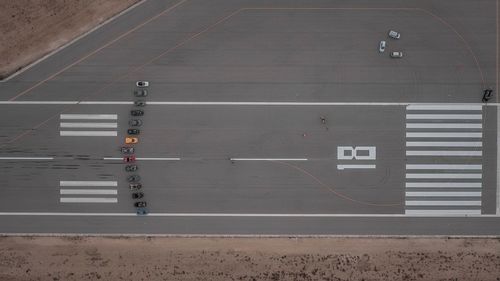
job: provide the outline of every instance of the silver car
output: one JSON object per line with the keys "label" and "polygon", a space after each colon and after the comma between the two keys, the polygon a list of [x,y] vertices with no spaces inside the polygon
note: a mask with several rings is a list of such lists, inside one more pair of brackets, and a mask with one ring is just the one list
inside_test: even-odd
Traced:
{"label": "silver car", "polygon": [[386,41],[380,41],[379,46],[379,52],[382,53],[385,51],[386,45]]}
{"label": "silver car", "polygon": [[391,38],[396,39],[400,39],[400,33],[393,30],[389,30],[388,36]]}
{"label": "silver car", "polygon": [[401,58],[403,57],[403,53],[400,51],[393,51],[395,52],[391,52],[390,55],[391,58]]}

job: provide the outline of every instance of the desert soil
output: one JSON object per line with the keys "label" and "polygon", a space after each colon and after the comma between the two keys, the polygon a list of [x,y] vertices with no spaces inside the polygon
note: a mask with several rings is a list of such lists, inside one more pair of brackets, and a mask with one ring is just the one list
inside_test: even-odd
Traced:
{"label": "desert soil", "polygon": [[0,0],[0,79],[4,78],[53,50],[61,46],[96,26],[135,3],[139,0],[18,0]]}
{"label": "desert soil", "polygon": [[210,238],[154,238],[44,237],[0,237],[0,280],[16,281],[33,280],[187,280],[386,280],[500,280],[500,239],[475,239],[383,238]]}

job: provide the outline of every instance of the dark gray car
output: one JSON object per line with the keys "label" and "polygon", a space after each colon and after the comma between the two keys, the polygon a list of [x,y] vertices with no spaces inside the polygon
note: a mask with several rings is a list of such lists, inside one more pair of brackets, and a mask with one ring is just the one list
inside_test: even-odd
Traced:
{"label": "dark gray car", "polygon": [[127,179],[128,182],[136,182],[140,181],[141,177],[138,175],[130,175],[132,176],[128,176]]}
{"label": "dark gray car", "polygon": [[133,154],[134,152],[134,148],[132,147],[121,147],[121,152],[124,154]]}
{"label": "dark gray car", "polygon": [[137,119],[133,119],[129,121],[129,125],[131,126],[135,126],[137,127],[142,125],[142,121]]}
{"label": "dark gray car", "polygon": [[144,115],[144,111],[142,110],[131,110],[130,112],[132,116],[142,116]]}
{"label": "dark gray car", "polygon": [[138,166],[136,165],[127,165],[125,168],[126,171],[129,172],[133,172],[138,170]]}
{"label": "dark gray car", "polygon": [[138,135],[140,134],[140,130],[138,129],[128,129],[127,132],[129,135]]}
{"label": "dark gray car", "polygon": [[146,89],[138,89],[134,91],[134,95],[137,97],[145,97],[149,94],[148,93]]}

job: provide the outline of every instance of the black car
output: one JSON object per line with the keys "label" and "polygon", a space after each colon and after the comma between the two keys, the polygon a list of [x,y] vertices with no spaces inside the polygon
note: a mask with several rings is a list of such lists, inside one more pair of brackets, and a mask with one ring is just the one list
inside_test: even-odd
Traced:
{"label": "black car", "polygon": [[129,172],[133,172],[138,170],[138,166],[136,165],[127,165],[125,168],[126,171]]}
{"label": "black car", "polygon": [[140,134],[140,130],[138,129],[128,129],[127,132],[129,135],[138,135]]}
{"label": "black car", "polygon": [[136,193],[132,193],[132,198],[135,199],[139,199],[144,197],[144,193],[140,192],[134,192]]}
{"label": "black car", "polygon": [[142,188],[142,184],[138,183],[130,183],[129,186],[130,190],[140,190]]}
{"label": "black car", "polygon": [[124,154],[133,154],[134,152],[134,148],[132,147],[121,147],[121,152]]}
{"label": "black car", "polygon": [[135,101],[134,104],[136,106],[140,106],[142,107],[146,105],[146,102],[142,100],[137,100],[139,101]]}
{"label": "black car", "polygon": [[130,112],[132,116],[142,116],[144,115],[144,111],[142,110],[131,110]]}
{"label": "black car", "polygon": [[148,212],[147,208],[140,207],[136,209],[136,214],[139,215],[147,215],[148,213]]}
{"label": "black car", "polygon": [[138,208],[147,207],[147,203],[144,201],[138,201],[140,202],[136,202],[135,201],[134,206]]}
{"label": "black car", "polygon": [[146,89],[138,89],[134,91],[134,95],[137,97],[145,97],[149,94],[148,93]]}
{"label": "black car", "polygon": [[142,125],[142,121],[137,119],[133,119],[129,121],[129,125],[132,126],[137,126],[137,127]]}
{"label": "black car", "polygon": [[141,179],[139,175],[130,175],[132,176],[128,176],[127,179],[128,182],[137,182],[141,180],[139,179]]}

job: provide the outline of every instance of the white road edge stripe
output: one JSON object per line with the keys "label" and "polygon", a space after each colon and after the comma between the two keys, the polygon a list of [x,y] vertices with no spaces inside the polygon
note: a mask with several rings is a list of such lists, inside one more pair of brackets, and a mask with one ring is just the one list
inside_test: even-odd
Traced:
{"label": "white road edge stripe", "polygon": [[467,133],[453,132],[446,133],[430,132],[407,132],[406,135],[407,138],[481,138],[483,133],[479,132],[472,132]]}
{"label": "white road edge stripe", "polygon": [[449,179],[453,178],[468,179],[479,179],[483,178],[481,173],[477,174],[469,173],[471,174],[464,174],[444,173],[437,173],[433,174],[423,173],[417,173],[415,174],[407,173],[406,176],[407,179],[419,179],[423,178],[434,179],[442,179],[444,178]]}
{"label": "white road edge stripe", "polygon": [[481,201],[422,201],[406,200],[405,203],[406,206],[481,206]]}
{"label": "white road edge stripe", "polygon": [[64,122],[60,123],[60,125],[61,128],[117,128],[117,123],[86,123],[82,122],[72,123],[65,123]]}
{"label": "white road edge stripe", "polygon": [[405,185],[406,188],[480,188],[482,187],[482,183],[478,182],[406,182]]}
{"label": "white road edge stripe", "polygon": [[115,195],[117,194],[117,190],[113,189],[101,189],[103,190],[97,189],[60,189],[60,194],[63,195],[70,195],[83,194],[87,195],[91,194],[102,195]]}
{"label": "white road edge stripe", "polygon": [[229,160],[234,161],[308,161],[308,159],[306,158],[229,158]]}
{"label": "white road edge stripe", "polygon": [[79,119],[94,120],[102,120],[100,119],[109,120],[117,120],[118,117],[117,114],[60,114],[60,119],[71,119],[75,120]]}
{"label": "white road edge stripe", "polygon": [[481,170],[483,165],[479,164],[406,164],[406,169],[409,170],[462,170]]}
{"label": "white road edge stripe", "polygon": [[431,210],[427,209],[425,210],[413,209],[405,210],[405,214],[411,216],[430,216],[428,215],[437,216],[450,216],[454,215],[457,216],[459,215],[466,216],[470,215],[475,216],[483,216],[485,215],[481,215],[481,209],[464,209],[460,210],[440,209]]}
{"label": "white road edge stripe", "polygon": [[117,132],[115,131],[60,131],[60,136],[80,136],[84,137],[103,136],[117,136]]}
{"label": "white road edge stripe", "polygon": [[0,160],[54,160],[54,157],[0,157]]}
{"label": "white road edge stripe", "polygon": [[442,151],[406,151],[406,156],[482,156],[482,151],[453,151],[446,150]]}
{"label": "white road edge stripe", "polygon": [[91,198],[75,197],[77,198],[69,197],[63,197],[65,198],[60,198],[60,203],[117,203],[119,199],[115,198]]}
{"label": "white road edge stripe", "polygon": [[406,146],[409,147],[482,147],[482,142],[424,142],[426,141],[420,142],[414,142],[408,141],[410,142],[406,142]]}
{"label": "white road edge stripe", "polygon": [[79,186],[90,187],[90,186],[94,187],[98,186],[103,187],[110,187],[108,186],[116,187],[117,185],[117,181],[60,181],[60,186]]}
{"label": "white road edge stripe", "polygon": [[438,119],[445,120],[478,120],[482,119],[482,114],[406,114],[406,119],[423,119],[440,120]]}
{"label": "white road edge stripe", "polygon": [[480,104],[453,104],[450,103],[446,104],[409,104],[406,109],[407,110],[463,110],[478,111],[482,110],[482,105]]}
{"label": "white road edge stripe", "polygon": [[[180,158],[146,158],[139,158],[141,157],[135,159],[138,161],[178,161],[182,159]],[[104,157],[103,160],[123,160],[123,157]]]}
{"label": "white road edge stripe", "polygon": [[481,197],[482,192],[452,192],[454,191],[446,192],[436,192],[430,191],[432,192],[407,192],[404,194],[408,197]]}
{"label": "white road edge stripe", "polygon": [[433,128],[454,129],[482,129],[482,124],[480,123],[406,123],[406,128],[413,129],[420,128],[418,129],[427,128]]}

